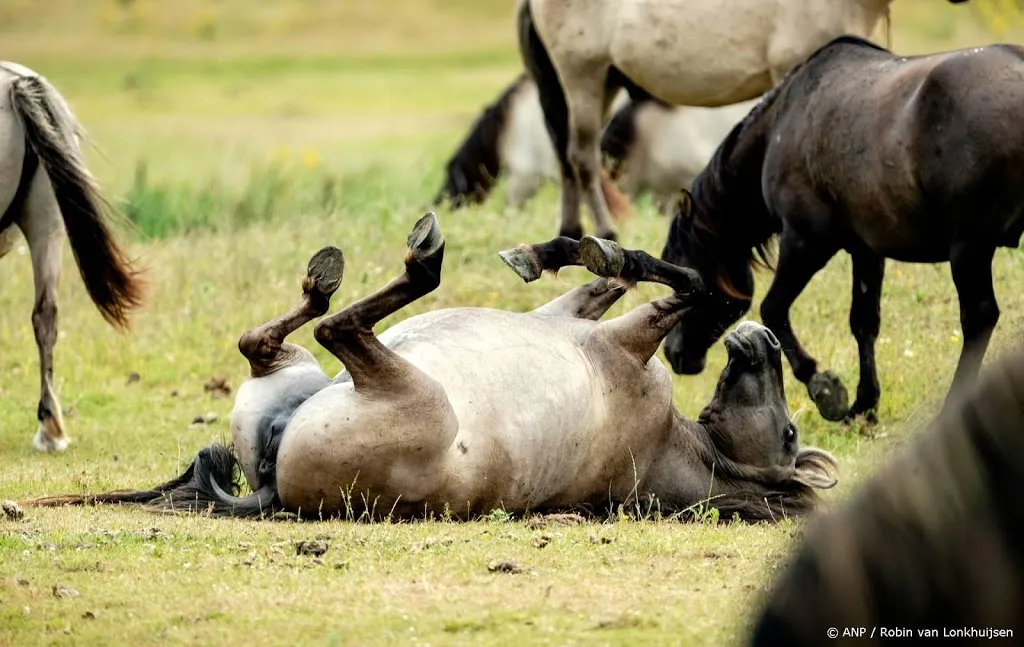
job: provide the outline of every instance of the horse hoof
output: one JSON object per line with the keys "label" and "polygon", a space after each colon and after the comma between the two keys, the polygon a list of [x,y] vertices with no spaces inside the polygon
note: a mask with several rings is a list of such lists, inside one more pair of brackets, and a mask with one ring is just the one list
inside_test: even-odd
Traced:
{"label": "horse hoof", "polygon": [[409,235],[407,241],[408,247],[414,259],[421,260],[429,258],[435,254],[444,246],[445,240],[440,230],[436,214],[433,212],[429,212],[417,221]]}
{"label": "horse hoof", "polygon": [[528,245],[521,245],[519,247],[498,252],[499,257],[521,278],[527,283],[534,281],[540,278],[542,274],[542,269],[536,255]]}
{"label": "horse hoof", "polygon": [[858,406],[856,402],[854,404],[846,414],[843,419],[843,425],[849,425],[860,424],[864,426],[873,426],[878,424],[878,417],[875,409],[866,409]]}
{"label": "horse hoof", "polygon": [[831,371],[814,373],[807,385],[809,395],[815,403],[822,417],[827,420],[833,422],[842,421],[849,411],[848,400],[848,392],[839,377]]}
{"label": "horse hoof", "polygon": [[345,261],[342,250],[333,246],[328,246],[323,248],[311,257],[307,267],[307,276],[310,281],[309,287],[310,291],[314,290],[324,297],[331,297],[342,282]]}
{"label": "horse hoof", "polygon": [[607,278],[614,278],[620,275],[625,263],[625,254],[620,246],[615,242],[601,239],[590,236],[585,236],[580,240],[579,255],[581,260],[586,268],[595,275]]}
{"label": "horse hoof", "polygon": [[66,450],[71,439],[65,435],[55,439],[45,432],[44,426],[40,425],[34,438],[33,443],[33,447],[37,452],[56,453],[60,453]]}

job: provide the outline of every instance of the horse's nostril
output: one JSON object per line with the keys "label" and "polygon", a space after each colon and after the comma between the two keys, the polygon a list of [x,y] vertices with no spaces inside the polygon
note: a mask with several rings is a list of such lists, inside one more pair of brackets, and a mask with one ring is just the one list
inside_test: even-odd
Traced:
{"label": "horse's nostril", "polygon": [[781,347],[780,343],[777,338],[770,329],[764,327],[764,332],[767,338],[770,345],[773,349],[777,350]]}

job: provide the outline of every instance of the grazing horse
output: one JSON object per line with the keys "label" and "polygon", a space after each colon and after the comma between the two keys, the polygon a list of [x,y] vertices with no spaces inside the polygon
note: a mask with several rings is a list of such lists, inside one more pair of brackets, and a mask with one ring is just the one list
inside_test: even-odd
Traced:
{"label": "grazing horse", "polygon": [[129,311],[140,305],[142,289],[138,275],[113,238],[105,220],[108,208],[83,160],[78,137],[84,132],[61,95],[43,77],[16,63],[0,62],[0,258],[10,251],[16,240],[15,225],[23,234],[30,250],[35,283],[35,301],[32,313],[32,322],[39,353],[41,381],[41,393],[37,411],[39,426],[32,445],[38,451],[61,452],[69,442],[54,384],[53,352],[57,337],[57,294],[64,238],[66,232],[88,293],[104,318],[116,328],[127,329]]}
{"label": "grazing horse", "polygon": [[[1024,229],[1024,128],[1024,49],[1002,45],[903,58],[863,39],[843,36],[824,46],[777,85],[728,136],[680,204],[661,258],[700,271],[710,296],[698,316],[666,337],[665,352],[676,373],[694,374],[702,371],[707,350],[724,329],[749,309],[753,287],[752,263],[766,259],[768,242],[778,235],[778,267],[760,309],[762,320],[779,338],[795,376],[806,385],[822,416],[832,421],[862,415],[874,421],[880,394],[875,358],[885,258],[918,263],[949,262],[960,303],[963,345],[951,388],[954,392],[975,379],[999,314],[993,287],[991,264],[997,247],[1016,247]],[[846,387],[832,371],[822,372],[794,335],[789,313],[792,304],[812,278],[840,249],[849,252],[854,270],[850,325],[859,349],[860,379],[854,404],[848,408]]]}
{"label": "grazing horse", "polygon": [[[434,198],[434,207],[446,202],[454,209],[485,202],[502,174],[508,175],[507,203],[519,210],[540,188],[546,180],[559,179],[558,163],[541,111],[536,86],[527,74],[523,73],[516,78],[493,103],[487,106],[473,124],[457,150],[447,162],[442,187]],[[619,219],[630,212],[629,203],[615,186],[606,172],[601,173],[601,188],[614,216]],[[628,102],[628,97],[621,94],[616,109]]]}
{"label": "grazing horse", "polygon": [[[595,236],[614,240],[617,235],[598,183],[600,163],[598,144],[610,96],[622,87],[635,99],[653,95],[668,104],[713,107],[751,100],[769,90],[789,69],[831,39],[846,34],[868,37],[882,17],[888,18],[890,0],[592,0],[586,3],[561,0],[518,0],[518,28],[520,47],[527,69],[539,87],[540,99],[562,170],[561,234],[578,239],[583,233],[580,217],[580,195],[586,200],[595,224]],[[947,0],[956,5],[967,0]]]}
{"label": "grazing horse", "polygon": [[[753,647],[802,647],[837,642],[868,646],[939,639],[962,645],[1001,643],[1020,644],[1024,626],[1024,539],[1020,520],[1024,515],[1024,498],[1019,493],[1024,476],[1024,352],[1017,350],[985,370],[968,397],[950,407],[901,454],[867,482],[843,508],[812,523],[801,544],[759,607],[748,643]],[[843,628],[888,627],[887,631],[843,638]]]}
{"label": "grazing horse", "polygon": [[[680,188],[688,186],[709,160],[717,146],[752,107],[751,102],[718,108],[670,106],[653,99],[630,100],[627,93],[620,92],[611,106],[611,117],[602,135],[601,150],[608,172],[601,175],[602,190],[614,216],[620,219],[630,212],[628,203],[611,181],[616,181],[630,197],[637,197],[649,192],[663,214],[671,215]],[[485,202],[502,174],[507,178],[507,205],[520,210],[546,182],[560,180],[558,160],[545,124],[535,82],[524,72],[497,99],[486,107],[447,164],[443,184],[434,200],[435,207],[447,202],[453,209]]]}
{"label": "grazing horse", "polygon": [[[564,238],[502,252],[502,258],[526,281],[568,265],[583,265],[601,277],[527,314],[480,308],[450,308],[411,317],[376,337],[373,325],[439,287],[445,241],[431,212],[418,221],[409,236],[404,273],[373,294],[317,322],[314,338],[345,364],[345,370],[331,381],[308,350],[284,341],[287,335],[329,310],[329,300],[342,281],[343,255],[337,247],[324,248],[310,259],[301,299],[285,314],[242,335],[238,347],[249,363],[252,375],[238,390],[231,418],[232,437],[241,469],[253,493],[243,498],[230,493],[235,455],[222,445],[203,449],[182,476],[153,490],[43,499],[34,505],[97,502],[135,502],[163,509],[208,509],[217,516],[257,516],[280,508],[310,517],[352,514],[356,518],[405,518],[439,513],[467,519],[500,507],[509,512],[542,511],[643,501],[664,511],[683,511],[705,501],[726,517],[773,520],[814,510],[818,489],[834,486],[835,459],[821,450],[800,447],[797,430],[788,412],[778,340],[763,326],[746,322],[724,340],[730,356],[712,401],[695,422],[683,418],[673,405],[671,377],[655,355],[664,334],[689,316],[694,295],[702,289],[696,273],[589,236],[578,242]],[[608,321],[597,321],[635,281],[663,282],[674,293]]]}

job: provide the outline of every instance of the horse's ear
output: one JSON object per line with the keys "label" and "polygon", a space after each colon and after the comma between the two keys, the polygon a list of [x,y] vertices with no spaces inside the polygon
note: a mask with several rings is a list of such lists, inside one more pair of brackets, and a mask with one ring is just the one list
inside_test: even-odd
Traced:
{"label": "horse's ear", "polygon": [[693,202],[692,194],[686,188],[682,188],[677,202],[677,215],[684,220],[689,220],[692,218]]}

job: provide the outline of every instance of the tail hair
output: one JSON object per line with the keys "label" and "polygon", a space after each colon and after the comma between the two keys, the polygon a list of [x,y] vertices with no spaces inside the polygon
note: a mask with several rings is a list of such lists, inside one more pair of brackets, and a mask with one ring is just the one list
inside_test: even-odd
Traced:
{"label": "tail hair", "polygon": [[85,137],[85,132],[60,94],[39,75],[21,75],[12,82],[10,92],[11,101],[24,129],[27,143],[38,157],[50,180],[83,281],[90,296],[106,321],[118,329],[128,329],[128,312],[142,305],[143,285],[140,274],[116,242],[106,221],[120,214],[103,198],[95,181],[85,165],[78,142]]}
{"label": "tail hair", "polygon": [[215,443],[199,451],[193,461],[179,477],[147,490],[121,490],[98,494],[68,495],[41,498],[24,502],[25,507],[41,507],[78,506],[104,504],[121,504],[136,505],[152,511],[171,513],[206,513],[214,517],[255,518],[270,515],[282,509],[274,483],[265,485],[247,496],[239,496],[238,462],[231,446]]}

